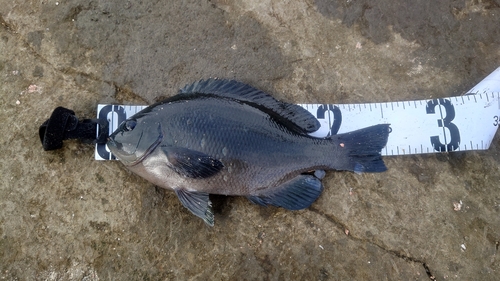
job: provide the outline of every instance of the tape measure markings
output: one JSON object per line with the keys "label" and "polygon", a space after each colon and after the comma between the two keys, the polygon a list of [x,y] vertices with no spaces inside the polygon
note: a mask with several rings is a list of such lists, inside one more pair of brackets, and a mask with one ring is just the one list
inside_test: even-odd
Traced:
{"label": "tape measure markings", "polygon": [[[317,137],[326,137],[336,134],[345,133],[373,125],[380,124],[391,124],[391,131],[387,145],[382,151],[382,155],[402,155],[488,149],[500,124],[500,66],[469,91],[466,95],[451,97],[409,101],[400,101],[376,103],[346,104],[299,104],[317,118],[321,125],[320,129],[310,135]],[[108,120],[110,133],[117,129],[120,123],[147,106],[99,104],[98,109],[98,118]],[[109,160],[114,159],[105,145],[96,145],[95,160]],[[498,106],[494,107],[495,101]]]}
{"label": "tape measure markings", "polygon": [[[385,150],[384,155],[401,155],[466,150],[487,149],[499,123],[498,110],[488,110],[493,100],[500,102],[498,93],[489,93],[487,94],[475,94],[475,96],[463,96],[413,101],[349,105],[300,105],[316,116],[322,125],[319,131],[311,135],[318,137],[324,137],[337,133],[342,133],[381,123],[391,123],[392,132]],[[493,127],[485,129],[484,119],[493,115]],[[334,118],[332,113],[337,107],[341,113],[341,118]],[[329,131],[324,128],[340,128]],[[377,115],[373,109],[380,108]],[[365,107],[369,110],[361,110]]]}
{"label": "tape measure markings", "polygon": [[[99,104],[97,108],[97,118],[107,120],[109,124],[109,134],[115,131],[121,123],[128,118],[132,116],[141,110],[148,106],[126,105],[121,105]],[[110,152],[105,144],[96,144],[95,151],[95,160],[115,160],[116,158]],[[97,130],[97,135],[99,135],[99,127]]]}
{"label": "tape measure markings", "polygon": [[[324,137],[347,132],[382,123],[391,124],[391,132],[387,146],[382,151],[382,155],[402,155],[471,150],[482,150],[488,148],[500,122],[500,99],[498,93],[483,93],[463,96],[414,101],[353,104],[298,104],[317,117],[321,125],[320,129],[310,135],[317,137]],[[110,133],[117,129],[120,123],[147,106],[121,105],[98,105],[98,118],[106,118],[110,124]],[[96,159],[114,159],[105,146],[106,145],[96,146]],[[492,116],[493,120],[488,124],[483,123]],[[490,106],[496,101],[498,108]]]}

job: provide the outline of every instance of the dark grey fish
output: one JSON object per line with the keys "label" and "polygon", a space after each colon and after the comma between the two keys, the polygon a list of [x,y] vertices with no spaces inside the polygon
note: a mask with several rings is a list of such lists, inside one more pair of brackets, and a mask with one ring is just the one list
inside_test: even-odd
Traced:
{"label": "dark grey fish", "polygon": [[381,172],[386,170],[379,151],[386,145],[390,125],[382,124],[351,132],[324,138],[315,138],[307,135],[321,126],[314,116],[299,106],[282,102],[263,92],[245,84],[230,80],[208,79],[183,87],[178,95],[150,106],[123,122],[109,138],[107,145],[112,153],[132,171],[160,187],[173,189],[184,206],[208,224],[213,225],[214,221],[209,194],[244,196],[254,203],[261,205],[273,205],[292,210],[307,208],[319,197],[323,188],[321,181],[325,170],[345,170],[357,172]]}

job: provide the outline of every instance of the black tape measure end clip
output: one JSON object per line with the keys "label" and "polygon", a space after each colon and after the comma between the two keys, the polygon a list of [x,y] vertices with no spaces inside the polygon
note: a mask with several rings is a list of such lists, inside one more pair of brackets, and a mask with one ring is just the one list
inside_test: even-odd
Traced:
{"label": "black tape measure end clip", "polygon": [[[106,143],[109,132],[108,131],[109,125],[106,120],[94,119],[84,119],[80,121],[75,115],[74,111],[61,107],[57,107],[52,113],[50,118],[41,125],[39,129],[39,134],[42,145],[45,151],[53,150],[62,148],[63,144],[63,140],[72,139],[78,139],[86,143]],[[97,137],[97,126],[99,126],[99,134]]]}

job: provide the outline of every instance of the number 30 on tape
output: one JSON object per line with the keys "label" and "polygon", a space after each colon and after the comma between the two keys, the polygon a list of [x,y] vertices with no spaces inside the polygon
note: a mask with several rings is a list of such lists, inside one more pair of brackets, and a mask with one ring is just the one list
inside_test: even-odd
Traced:
{"label": "number 30 on tape", "polygon": [[[354,104],[299,104],[314,115],[321,124],[320,129],[310,135],[317,137],[326,137],[330,135],[344,133],[380,123],[391,124],[391,132],[386,147],[382,150],[382,155],[401,155],[488,149],[493,139],[500,121],[500,68],[498,68],[478,84],[465,95],[461,96],[423,100],[376,103]],[[98,118],[108,120],[110,133],[114,131],[120,123],[147,106],[106,105],[100,104],[98,108]],[[105,145],[96,145],[95,160],[108,160],[115,159]]]}
{"label": "number 30 on tape", "polygon": [[338,133],[343,133],[369,126],[382,123],[391,124],[391,132],[387,145],[382,151],[382,155],[400,155],[487,149],[492,141],[499,122],[498,116],[500,111],[499,93],[484,93],[478,94],[436,99],[399,102],[356,104],[322,105],[310,104],[302,104],[303,107],[316,116],[322,125],[320,129],[311,135],[318,137],[323,137]]}

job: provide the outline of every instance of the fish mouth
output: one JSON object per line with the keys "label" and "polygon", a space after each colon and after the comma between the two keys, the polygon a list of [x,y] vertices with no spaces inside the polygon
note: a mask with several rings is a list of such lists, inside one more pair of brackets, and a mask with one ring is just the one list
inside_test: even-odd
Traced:
{"label": "fish mouth", "polygon": [[[141,162],[154,151],[157,146],[162,142],[163,138],[163,133],[162,129],[161,124],[158,124],[158,137],[148,148],[140,157],[132,161],[126,158],[133,158],[134,154],[135,153],[131,153],[126,155],[122,154],[119,158],[125,162],[127,166],[132,166],[136,165]],[[122,144],[116,143],[111,137],[109,138],[108,139],[108,145],[110,145],[119,149],[121,145]],[[140,136],[136,146],[135,151],[137,151],[137,147],[138,147],[143,136],[143,132],[141,132],[141,136]]]}

